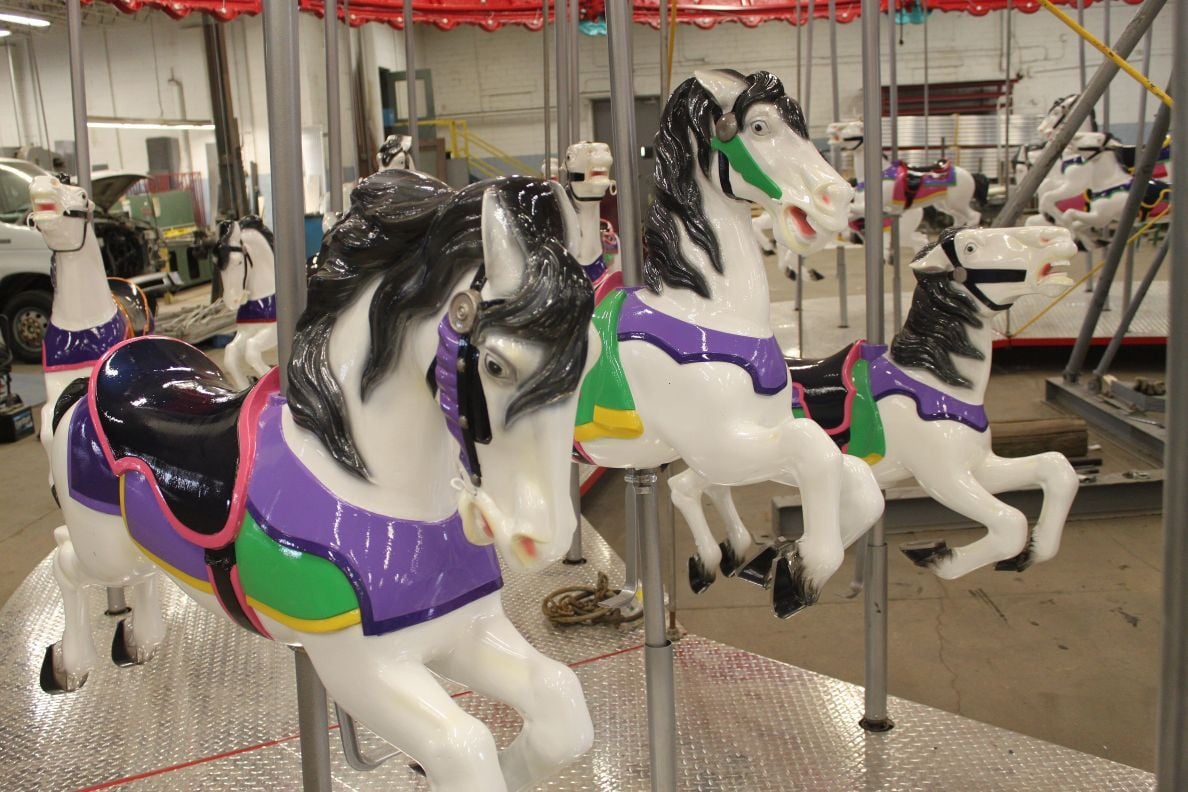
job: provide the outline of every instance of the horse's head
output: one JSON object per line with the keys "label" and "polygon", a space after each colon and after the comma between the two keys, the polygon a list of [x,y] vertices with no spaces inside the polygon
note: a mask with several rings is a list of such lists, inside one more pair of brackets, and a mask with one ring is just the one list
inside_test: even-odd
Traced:
{"label": "horse's head", "polygon": [[29,186],[30,199],[32,210],[28,219],[30,224],[36,227],[43,236],[49,248],[56,252],[68,252],[80,250],[85,241],[86,228],[92,217],[94,205],[82,188],[68,183],[64,175],[61,179],[46,175],[34,177]]}
{"label": "horse's head", "polygon": [[397,168],[404,169],[415,169],[415,164],[412,153],[412,138],[408,135],[388,135],[378,151],[379,171]]}
{"label": "horse's head", "polygon": [[[1073,94],[1056,99],[1037,128],[1038,133],[1046,140],[1052,139],[1079,98],[1079,94]],[[1095,111],[1091,110],[1089,115],[1082,124],[1079,132],[1097,131]]]}
{"label": "horse's head", "polygon": [[609,192],[613,195],[618,191],[615,181],[610,178],[610,169],[613,163],[613,159],[610,148],[606,143],[583,141],[572,145],[567,149],[564,166],[570,191],[578,200],[589,201],[599,201]]}
{"label": "horse's head", "polygon": [[[711,98],[701,129],[710,136],[709,144],[718,157],[715,167],[702,170],[724,195],[761,205],[774,218],[774,230],[785,247],[797,254],[805,255],[821,248],[847,226],[848,208],[854,190],[824,160],[808,136],[807,126],[800,105],[785,93],[782,83],[767,71],[745,76],[731,70],[696,71],[694,80]],[[710,158],[698,152],[702,162],[708,165]]]}
{"label": "horse's head", "polygon": [[922,250],[911,265],[917,275],[948,275],[953,282],[964,287],[980,305],[982,314],[1004,310],[1022,296],[1035,293],[1056,297],[1073,284],[1066,274],[1070,259],[1078,250],[1068,230],[1053,226],[1029,226],[1008,228],[955,228],[944,231],[936,244]]}
{"label": "horse's head", "polygon": [[838,146],[844,151],[855,151],[862,147],[864,142],[864,126],[861,120],[834,121],[828,125],[827,130],[829,144]]}
{"label": "horse's head", "polygon": [[220,223],[219,228],[220,235],[215,248],[215,266],[219,280],[219,293],[227,308],[234,311],[244,304],[248,299],[247,280],[247,265],[243,244],[243,233],[239,221],[233,220]]}
{"label": "horse's head", "polygon": [[577,220],[561,187],[533,181],[524,189],[488,188],[482,199],[482,240],[485,277],[452,298],[448,316],[451,328],[461,339],[457,361],[457,395],[464,475],[459,507],[467,537],[478,544],[495,543],[506,560],[518,567],[538,567],[559,559],[568,548],[576,522],[569,489],[573,427],[576,415],[578,386],[593,355],[586,354],[597,338],[590,329],[594,297],[588,280],[570,251],[579,239]]}

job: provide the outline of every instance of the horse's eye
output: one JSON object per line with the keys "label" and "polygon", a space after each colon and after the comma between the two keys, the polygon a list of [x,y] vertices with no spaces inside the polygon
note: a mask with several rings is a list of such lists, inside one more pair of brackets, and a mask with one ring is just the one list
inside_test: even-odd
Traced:
{"label": "horse's eye", "polygon": [[511,378],[511,367],[491,354],[489,352],[485,357],[483,365],[488,375],[495,379],[505,380]]}
{"label": "horse's eye", "polygon": [[761,136],[768,135],[769,129],[767,122],[763,120],[756,120],[751,123],[751,131],[755,134]]}
{"label": "horse's eye", "polygon": [[976,245],[973,243],[969,243],[965,246],[964,251],[965,253],[970,254],[974,253],[976,249]]}

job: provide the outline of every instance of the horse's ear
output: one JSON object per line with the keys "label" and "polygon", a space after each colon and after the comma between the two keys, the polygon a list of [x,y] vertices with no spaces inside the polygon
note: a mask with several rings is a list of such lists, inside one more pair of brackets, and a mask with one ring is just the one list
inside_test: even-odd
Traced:
{"label": "horse's ear", "polygon": [[515,235],[510,214],[501,204],[494,188],[489,188],[483,194],[481,223],[483,244],[483,254],[488,282],[491,288],[491,297],[505,297],[515,294],[522,284],[525,261],[525,255]]}
{"label": "horse's ear", "polygon": [[569,252],[576,257],[580,253],[581,243],[581,231],[579,218],[564,188],[559,182],[550,180],[549,184],[556,198],[561,213],[565,239],[565,245]]}
{"label": "horse's ear", "polygon": [[719,107],[725,112],[731,112],[737,98],[747,87],[746,81],[739,73],[728,70],[695,70],[694,76],[698,83],[712,95]]}
{"label": "horse's ear", "polygon": [[940,244],[936,244],[924,256],[913,261],[910,265],[914,273],[929,275],[940,274],[951,270],[952,266]]}

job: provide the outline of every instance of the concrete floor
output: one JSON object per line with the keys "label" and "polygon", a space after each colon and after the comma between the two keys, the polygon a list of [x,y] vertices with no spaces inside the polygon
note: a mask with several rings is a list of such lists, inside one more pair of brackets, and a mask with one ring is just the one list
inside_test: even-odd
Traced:
{"label": "concrete floor", "polygon": [[[890,693],[1145,769],[1152,769],[1161,625],[1161,526],[1159,516],[1076,522],[1068,526],[1060,556],[1021,575],[983,570],[953,582],[942,581],[890,553]],[[862,599],[844,599],[852,569],[852,553],[816,606],[784,622],[771,615],[766,593],[739,581],[721,580],[705,594],[693,596],[683,572],[693,544],[678,517],[675,546],[665,536],[666,578],[678,572],[673,598],[678,617],[688,631],[855,683],[863,682]],[[62,520],[46,485],[46,461],[35,438],[0,448],[0,601],[4,601],[53,546],[52,531]],[[1042,377],[1057,373],[1065,356],[1015,357],[997,368],[986,403],[992,421],[1049,415],[1055,409],[1043,403]],[[620,477],[610,472],[583,500],[583,513],[621,554],[623,550],[623,491]],[[739,512],[757,535],[770,531],[770,499],[788,491],[774,485],[755,485],[735,491]],[[1107,470],[1156,467],[1156,463],[1094,436],[1103,446]],[[828,296],[837,288],[832,278],[806,284],[806,296]],[[790,300],[789,282],[772,272],[773,299]],[[922,533],[890,536],[890,545],[937,535]],[[973,531],[949,533],[951,544],[972,540]],[[1142,371],[1158,367],[1158,355],[1135,362]],[[831,274],[832,253],[824,254],[819,268]],[[863,281],[855,276],[848,291],[860,295]],[[860,252],[850,255],[851,271],[860,271]],[[23,374],[36,373],[36,367],[18,367]]]}

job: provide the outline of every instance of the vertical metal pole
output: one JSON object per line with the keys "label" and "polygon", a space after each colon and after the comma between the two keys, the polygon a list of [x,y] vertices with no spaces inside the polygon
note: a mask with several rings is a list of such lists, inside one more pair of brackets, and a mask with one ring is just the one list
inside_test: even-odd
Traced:
{"label": "vertical metal pole", "polygon": [[[896,24],[894,3],[888,3],[889,33],[888,37],[889,53],[889,131],[892,162],[899,161],[898,136],[898,105]],[[892,273],[892,290],[893,326],[897,329],[902,325],[903,317],[902,290],[902,276],[900,264],[900,231],[899,222],[900,216],[893,214],[890,229],[890,262]],[[877,239],[880,247],[882,243],[882,224],[877,227]],[[868,223],[867,243],[870,244],[870,227]],[[881,167],[881,149],[875,149],[878,153]],[[881,176],[879,181],[873,182],[881,187]]]}
{"label": "vertical metal pole", "polygon": [[17,142],[18,146],[22,145],[26,139],[26,134],[24,119],[19,107],[17,83],[15,72],[15,65],[13,53],[13,45],[10,41],[5,47],[7,55],[10,81],[10,91],[13,108],[13,118],[17,133]]}
{"label": "vertical metal pole", "polygon": [[[1124,312],[1128,309],[1132,298],[1134,263],[1137,244],[1129,246],[1127,250],[1124,274],[1122,303]],[[1139,85],[1138,118],[1135,143],[1138,147],[1137,156],[1141,156],[1145,138],[1146,114],[1148,90]],[[1153,30],[1148,30],[1144,42],[1143,74],[1149,75],[1153,34]]]}
{"label": "vertical metal pole", "polygon": [[1012,112],[1012,105],[1013,85],[1011,68],[1012,64],[1012,22],[1011,7],[1009,3],[1004,11],[1005,15],[1005,93],[1003,138],[1004,142],[1003,183],[1005,194],[1009,198],[1011,186],[1011,172],[1010,127]]}
{"label": "vertical metal pole", "polygon": [[[666,634],[656,491],[657,474],[655,469],[629,470],[626,476],[641,537],[643,568],[646,673],[652,790],[670,792],[676,790],[676,712],[675,708],[674,649]],[[620,168],[618,207],[621,264],[626,285],[633,286],[642,283],[640,212],[638,189],[638,148],[636,136],[632,48],[632,3],[628,0],[608,0],[606,6],[612,109],[613,155]]]}
{"label": "vertical metal pole", "polygon": [[[832,121],[840,121],[840,99],[837,54],[837,35],[836,0],[828,0],[828,7],[830,34]],[[835,262],[839,301],[839,327],[848,328],[848,291],[846,267],[846,249],[840,244],[835,250]],[[831,158],[834,169],[840,172],[842,156],[839,145],[831,145]]]}
{"label": "vertical metal pole", "polygon": [[[1156,771],[1157,787],[1161,792],[1188,789],[1188,681],[1188,587],[1183,584],[1188,578],[1188,487],[1173,486],[1164,488],[1164,556],[1162,680],[1159,697]],[[1171,266],[1169,289],[1169,325],[1167,359],[1167,433],[1165,451],[1165,468],[1168,481],[1183,482],[1188,478],[1188,349],[1183,348],[1188,335],[1188,280],[1179,267]],[[1172,83],[1188,86],[1188,7],[1183,3],[1176,3],[1173,38],[1175,43]],[[1188,260],[1188,202],[1180,201],[1172,203],[1170,233],[1173,259]],[[1175,109],[1174,161],[1184,161],[1188,154],[1188,102],[1179,101]]]}
{"label": "vertical metal pole", "polygon": [[[1104,59],[1051,140],[1047,143],[1036,163],[1032,166],[1023,182],[1007,201],[995,219],[992,227],[1001,228],[1013,226],[1024,208],[1059,157],[1119,69],[1111,59]],[[1166,0],[1145,0],[1112,48],[1122,58],[1127,58],[1133,49],[1149,28],[1166,3]]]}
{"label": "vertical metal pole", "polygon": [[75,161],[78,183],[89,195],[91,191],[91,163],[87,122],[87,112],[83,66],[81,9],[80,0],[66,0],[67,28],[75,145]]}
{"label": "vertical metal pole", "polygon": [[[879,39],[880,0],[862,0],[862,20],[863,93],[866,157],[863,177],[867,186],[864,192],[868,239],[864,249],[866,265],[866,336],[872,343],[881,344],[884,338],[884,290],[881,244],[870,244],[869,229],[873,226],[881,234],[883,214],[881,180],[881,91]],[[887,553],[883,521],[879,520],[869,532],[864,594],[865,680],[864,713],[860,726],[869,731],[886,731],[894,726],[887,711]]]}
{"label": "vertical metal pole", "polygon": [[[1078,45],[1080,92],[1082,93],[1086,90],[1087,82],[1086,53],[1086,40],[1082,37],[1078,36]],[[1077,22],[1083,29],[1084,25],[1084,10],[1085,0],[1077,0]]]}
{"label": "vertical metal pole", "polygon": [[305,650],[299,647],[294,649],[296,676],[303,787],[304,792],[328,792],[332,789],[326,692]]}
{"label": "vertical metal pole", "polygon": [[340,213],[343,209],[342,186],[344,182],[342,156],[342,131],[339,74],[337,0],[325,0],[324,11],[324,23],[328,146],[329,151],[328,184],[331,212]]}
{"label": "vertical metal pole", "polygon": [[924,21],[922,25],[923,45],[923,108],[924,120],[923,124],[924,146],[924,161],[926,166],[931,165],[929,128],[930,118],[930,91],[929,68],[928,20],[930,12],[926,11]]}
{"label": "vertical metal pole", "polygon": [[404,0],[403,9],[403,17],[404,33],[403,37],[406,72],[406,77],[409,133],[411,137],[411,147],[414,161],[418,161],[420,157],[420,150],[419,119],[417,101],[417,85],[415,51],[415,42],[413,12],[413,0]]}
{"label": "vertical metal pole", "polygon": [[571,545],[562,562],[569,565],[580,565],[586,562],[583,552],[583,545],[581,515],[581,482],[579,465],[575,462],[570,465],[571,472],[570,481],[570,495],[575,517],[577,522],[571,541]]}
{"label": "vertical metal pole", "polygon": [[571,118],[570,105],[569,57],[568,52],[569,38],[567,33],[569,12],[568,7],[569,0],[555,0],[554,13],[554,29],[556,73],[557,117],[557,157],[559,162],[564,163],[568,147],[572,143],[570,127]]}
{"label": "vertical metal pole", "polygon": [[[1102,129],[1106,132],[1110,132],[1110,99],[1111,91],[1108,85],[1103,96],[1103,109],[1102,118],[1103,124]],[[1108,43],[1111,39],[1110,12],[1110,4],[1109,0],[1101,0],[1102,4],[1104,17],[1103,22],[1104,27],[1103,40]]]}
{"label": "vertical metal pole", "polygon": [[660,101],[662,106],[667,102],[670,92],[669,72],[667,66],[669,55],[668,41],[669,37],[669,0],[658,0],[660,48]]}
{"label": "vertical metal pole", "polygon": [[[1163,141],[1168,131],[1171,119],[1171,108],[1161,103],[1145,148],[1137,161],[1130,190],[1106,254],[1106,259],[1098,278],[1092,301],[1087,310],[1075,345],[1063,373],[1066,382],[1076,382],[1087,355],[1098,320],[1108,300],[1109,291],[1116,274],[1125,247],[1135,221]],[[1168,92],[1172,93],[1175,83],[1171,81]]]}
{"label": "vertical metal pole", "polygon": [[568,6],[570,18],[567,32],[569,39],[567,50],[569,58],[569,107],[571,116],[570,121],[570,144],[575,143],[581,140],[580,64],[579,60],[580,50],[579,40],[580,6],[580,0],[569,0]]}
{"label": "vertical metal pole", "polygon": [[556,176],[551,170],[550,162],[552,154],[551,123],[550,66],[549,41],[549,18],[550,0],[542,0],[542,73],[543,107],[544,151],[544,176],[547,180]]}

